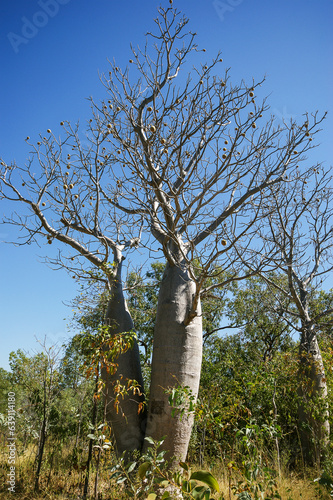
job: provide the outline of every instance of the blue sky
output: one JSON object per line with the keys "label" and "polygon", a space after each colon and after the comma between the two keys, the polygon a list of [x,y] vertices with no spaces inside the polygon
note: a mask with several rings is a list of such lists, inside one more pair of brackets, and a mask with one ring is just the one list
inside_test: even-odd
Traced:
{"label": "blue sky", "polygon": [[[57,129],[60,120],[85,121],[89,116],[89,105],[86,98],[92,96],[96,101],[105,95],[97,73],[109,70],[107,59],[116,59],[119,66],[125,66],[131,56],[130,43],[143,44],[145,32],[151,29],[158,5],[168,6],[168,2],[154,0],[118,2],[107,0],[92,1],[84,0],[2,0],[0,7],[1,82],[0,103],[0,155],[9,162],[15,159],[17,163],[23,163],[28,155],[28,148],[24,140],[28,135],[33,139],[48,128]],[[232,81],[267,78],[263,88],[263,95],[269,95],[269,103],[278,120],[292,116],[300,119],[305,111],[330,111],[320,136],[321,145],[312,153],[314,161],[323,161],[329,168],[332,156],[333,107],[332,96],[333,2],[325,0],[316,3],[303,0],[220,0],[174,0],[174,5],[190,17],[190,28],[198,33],[197,43],[206,49],[202,62],[210,59],[221,49],[225,66],[231,68]],[[15,227],[0,226],[0,296],[1,318],[0,328],[1,342],[0,366],[8,370],[8,353],[19,348],[32,351],[38,347],[34,337],[43,338],[46,334],[50,344],[61,342],[71,335],[66,328],[72,310],[66,304],[77,295],[77,284],[63,271],[53,271],[40,261],[49,248],[32,246],[16,247],[4,243],[19,237]],[[0,216],[10,214],[11,208],[8,203],[0,202]]]}

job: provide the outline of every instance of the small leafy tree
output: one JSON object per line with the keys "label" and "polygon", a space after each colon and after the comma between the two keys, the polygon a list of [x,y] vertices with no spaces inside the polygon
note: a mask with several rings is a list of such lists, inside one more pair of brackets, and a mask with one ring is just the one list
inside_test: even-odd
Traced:
{"label": "small leafy tree", "polygon": [[35,482],[34,486],[35,490],[39,490],[39,481],[43,458],[46,441],[50,433],[50,428],[52,416],[52,412],[55,408],[60,392],[60,376],[58,368],[59,361],[60,349],[55,346],[48,348],[45,339],[42,345],[43,351],[35,355],[31,358],[26,355],[20,350],[10,353],[10,363],[13,381],[23,388],[26,399],[25,403],[28,407],[28,413],[31,417],[36,430],[38,430],[38,447],[35,462]]}
{"label": "small leafy tree", "polygon": [[[226,314],[229,320],[229,327],[231,326],[238,329],[244,341],[250,341],[257,345],[258,353],[261,353],[261,359],[265,362],[271,360],[276,352],[284,352],[293,347],[293,343],[291,337],[293,330],[289,322],[284,319],[281,307],[281,301],[286,306],[292,309],[292,305],[285,296],[272,294],[270,286],[260,277],[251,277],[241,283],[241,286],[234,287],[232,297],[228,303],[229,306]],[[273,273],[270,278],[282,287],[286,285],[286,280],[284,275]]]}
{"label": "small leafy tree", "polygon": [[[126,484],[125,494],[129,497],[134,499],[163,500],[171,500],[175,498],[182,498],[188,500],[213,500],[211,496],[212,492],[219,492],[219,485],[217,480],[210,472],[201,470],[193,472],[187,463],[181,461],[179,470],[175,472],[170,472],[167,462],[165,458],[166,451],[162,449],[163,443],[163,439],[157,442],[150,438],[146,438],[148,444],[146,453],[141,458],[140,463],[134,462],[126,464],[122,461],[112,468],[112,472],[111,479],[115,480],[117,485]],[[134,472],[137,467],[137,477],[134,476]]]}
{"label": "small leafy tree", "polygon": [[270,359],[263,360],[261,345],[254,339],[244,339],[243,334],[235,334],[224,337],[211,337],[204,346],[203,369],[198,402],[196,406],[195,423],[191,446],[191,457],[199,459],[202,465],[206,459],[210,461],[221,460],[226,466],[229,460],[235,460],[236,432],[254,422],[260,427],[275,425],[281,427],[281,434],[278,441],[268,440],[263,443],[270,460],[279,463],[278,456],[284,455],[289,463],[294,462],[295,445],[297,445],[297,435],[295,428],[297,421],[297,395],[294,389],[297,378],[297,363],[295,359],[296,346],[289,345],[287,350],[277,350]]}

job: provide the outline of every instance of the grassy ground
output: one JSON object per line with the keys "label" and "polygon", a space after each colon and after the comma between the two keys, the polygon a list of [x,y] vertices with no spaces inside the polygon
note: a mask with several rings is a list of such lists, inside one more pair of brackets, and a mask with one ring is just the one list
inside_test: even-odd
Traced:
{"label": "grassy ground", "polygon": [[[55,500],[74,500],[82,498],[82,486],[78,477],[74,478],[70,481],[65,477],[58,477],[55,484],[51,484],[47,487],[42,485],[41,492],[39,493],[34,492],[31,485],[26,483],[24,489],[17,488],[14,494],[4,491],[0,493],[0,500],[7,500],[11,498],[17,500],[40,500],[44,499]],[[332,498],[328,493],[323,490],[320,494],[315,488],[313,482],[299,479],[295,478],[284,478],[278,482],[278,490],[282,500],[323,500]],[[115,485],[109,484],[105,481],[101,481],[99,487],[99,500],[127,500],[129,497],[123,493],[121,489]],[[220,494],[224,495],[225,500],[233,500],[238,498],[234,495],[229,496],[229,485],[220,480],[220,485],[221,489]],[[89,499],[94,499],[93,484],[90,489]],[[220,498],[217,494],[216,498]]]}
{"label": "grassy ground", "polygon": [[[6,483],[8,468],[3,456],[0,463],[0,500],[40,500],[44,499],[53,500],[79,500],[82,496],[85,477],[85,470],[78,470],[71,466],[69,460],[54,464],[51,473],[49,463],[44,463],[40,480],[40,489],[38,493],[34,491],[33,454],[27,452],[16,461],[16,481],[15,493],[8,492]],[[312,480],[319,475],[315,470],[309,470],[304,477],[296,472],[286,472],[276,479],[277,490],[282,500],[324,500],[332,498],[324,487],[320,487]],[[124,500],[134,497],[124,493],[124,489],[110,480],[109,462],[105,461],[100,472],[98,487],[98,500]],[[222,494],[225,500],[236,500],[238,496],[234,495],[228,485],[237,484],[237,473],[226,469],[221,465],[215,465],[211,472],[218,479],[221,492],[214,497],[219,499]],[[96,472],[93,466],[90,477],[88,499],[94,499],[94,485]],[[205,465],[205,470],[209,469],[209,465]]]}

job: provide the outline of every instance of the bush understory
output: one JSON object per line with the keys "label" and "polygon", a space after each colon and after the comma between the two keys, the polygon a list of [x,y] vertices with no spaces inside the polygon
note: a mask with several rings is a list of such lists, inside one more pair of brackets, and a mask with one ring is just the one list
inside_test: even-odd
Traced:
{"label": "bush understory", "polygon": [[[191,463],[191,470],[189,464],[183,464],[176,482],[175,475],[169,472],[163,458],[163,452],[159,454],[158,446],[151,447],[150,457],[141,459],[142,468],[139,460],[126,465],[116,458],[112,451],[106,451],[101,458],[99,466],[97,487],[96,476],[97,451],[90,470],[88,491],[86,499],[110,500],[163,498],[161,490],[151,485],[165,485],[166,478],[172,484],[189,484],[189,474],[198,477],[197,470],[209,472],[219,485],[219,493],[207,486],[211,482],[192,481],[199,491],[209,491],[209,495],[200,497],[183,492],[181,497],[172,496],[164,498],[194,498],[230,500],[270,499],[277,498],[284,500],[301,500],[328,499],[333,497],[333,489],[330,485],[329,463],[325,473],[317,468],[304,468],[288,469],[282,458],[279,475],[273,458],[270,463],[261,461],[262,453],[256,453],[252,449],[251,456],[247,453],[233,461],[206,458],[202,464]],[[79,459],[73,460],[73,450],[70,446],[54,448],[48,448],[41,472],[39,483],[39,491],[34,491],[34,480],[35,476],[34,459],[36,448],[30,446],[17,457],[15,468],[15,492],[9,492],[6,484],[9,468],[6,455],[1,453],[1,480],[0,499],[38,500],[45,499],[82,499],[86,477],[86,466],[83,460],[86,450],[82,450]],[[157,496],[151,496],[154,490]],[[177,486],[180,492],[182,486]]]}

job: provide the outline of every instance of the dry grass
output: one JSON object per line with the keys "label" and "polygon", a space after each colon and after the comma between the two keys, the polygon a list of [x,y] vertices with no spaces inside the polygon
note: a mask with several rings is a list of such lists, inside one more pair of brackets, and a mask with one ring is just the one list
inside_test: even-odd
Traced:
{"label": "dry grass", "polygon": [[[322,490],[321,497],[319,494],[313,481],[300,479],[290,476],[288,477],[284,477],[277,481],[278,488],[277,489],[281,497],[281,500],[313,500],[317,499],[324,500],[332,498]],[[236,500],[236,496],[232,494],[229,497],[229,490],[227,482],[220,482],[221,493],[223,493],[226,499]]]}
{"label": "dry grass", "polygon": [[[276,478],[277,490],[281,497],[281,500],[328,500],[333,498],[325,491],[325,489],[314,482],[313,478],[318,477],[318,473],[314,470],[309,470],[306,478],[294,472],[287,472],[282,473],[280,478]],[[224,496],[226,500],[236,500],[237,498],[230,490],[229,486],[228,471],[220,466],[216,466],[212,471],[213,475],[219,479],[220,491]],[[231,484],[235,483],[235,476],[231,475]],[[320,492],[318,490],[319,487]]]}
{"label": "dry grass", "polygon": [[[68,461],[61,464],[51,474],[45,462],[40,481],[40,493],[33,492],[33,483],[34,479],[32,458],[33,453],[26,452],[16,463],[16,489],[15,494],[10,494],[7,490],[6,480],[7,466],[3,456],[0,461],[0,500],[8,500],[12,498],[16,500],[79,500],[82,496],[85,475],[85,471],[78,471],[68,465]],[[313,478],[317,475],[315,471],[309,471],[306,478],[302,478],[295,473],[291,474],[286,472],[281,478],[277,480],[278,490],[282,500],[324,500],[332,498],[323,488],[318,492],[318,483],[313,483]],[[98,493],[101,500],[125,500],[129,498],[120,487],[110,482],[108,465],[106,462],[100,474]],[[225,500],[236,500],[237,497],[230,492],[228,472],[221,464],[214,466],[212,472],[219,480],[220,488]],[[93,499],[95,472],[94,467],[91,472],[88,499]],[[231,483],[236,478],[231,477]]]}

